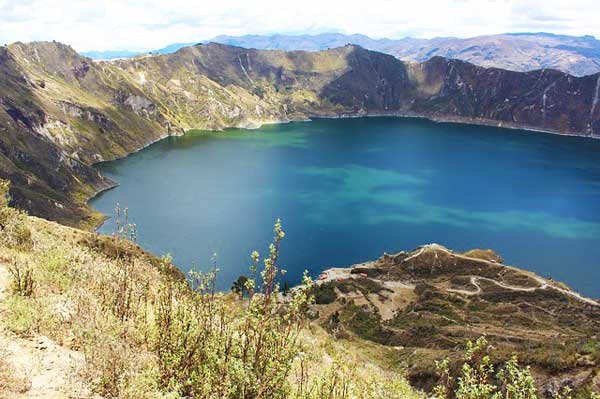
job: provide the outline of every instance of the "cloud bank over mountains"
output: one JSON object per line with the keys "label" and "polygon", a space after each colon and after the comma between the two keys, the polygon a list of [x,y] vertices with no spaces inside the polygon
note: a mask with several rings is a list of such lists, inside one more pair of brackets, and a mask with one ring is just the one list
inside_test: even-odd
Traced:
{"label": "cloud bank over mountains", "polygon": [[142,51],[154,49],[175,42],[192,42],[205,40],[221,34],[230,35],[285,33],[320,33],[325,32],[360,33],[375,37],[401,38],[407,36],[426,38],[445,36],[466,37],[504,32],[546,31],[559,34],[600,36],[600,25],[596,22],[600,11],[600,3],[594,0],[575,0],[567,2],[559,0],[520,0],[492,1],[470,0],[423,0],[416,2],[402,2],[391,0],[373,0],[366,2],[333,0],[329,1],[307,0],[300,2],[273,0],[224,0],[216,2],[204,2],[145,0],[89,2],[61,0],[0,0],[0,43],[10,43],[16,41],[53,40],[71,44],[78,51],[101,50],[126,50]]}

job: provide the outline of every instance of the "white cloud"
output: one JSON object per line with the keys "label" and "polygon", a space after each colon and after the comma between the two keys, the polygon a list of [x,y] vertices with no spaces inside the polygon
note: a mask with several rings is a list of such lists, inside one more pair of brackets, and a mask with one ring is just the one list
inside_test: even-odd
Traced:
{"label": "white cloud", "polygon": [[366,34],[371,36],[396,38],[408,35],[419,37],[450,36],[468,37],[477,35],[519,31],[540,31],[576,35],[592,34],[600,37],[600,24],[596,21],[600,11],[600,3],[595,0],[447,0],[421,0],[417,1],[383,0],[356,1],[322,0],[283,1],[279,0],[213,0],[209,1],[159,0],[104,1],[34,0],[0,0],[0,42],[43,40],[55,40],[70,44],[79,51],[117,49],[150,50],[175,42],[191,42],[205,40],[220,34],[315,33],[329,31]]}

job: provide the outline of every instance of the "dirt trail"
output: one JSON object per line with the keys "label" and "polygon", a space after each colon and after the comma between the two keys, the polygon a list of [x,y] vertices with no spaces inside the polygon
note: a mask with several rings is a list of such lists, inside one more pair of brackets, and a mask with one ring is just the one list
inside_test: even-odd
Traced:
{"label": "dirt trail", "polygon": [[[5,371],[14,380],[3,392],[0,384],[0,398],[48,398],[52,399],[73,398],[88,398],[92,397],[88,388],[81,380],[80,371],[84,364],[83,354],[63,347],[44,336],[36,336],[26,339],[18,337],[8,331],[0,324],[0,355],[6,369]],[[10,279],[6,265],[0,263],[0,306],[4,302]]]}
{"label": "dirt trail", "polygon": [[[600,306],[600,302],[583,296],[579,293],[564,289],[552,284],[548,280],[532,274],[532,276],[540,285],[537,287],[521,287],[509,285],[492,279],[476,276],[471,276],[471,283],[478,289],[474,291],[452,289],[448,289],[448,291],[463,293],[469,295],[477,294],[481,293],[481,289],[477,282],[483,280],[491,282],[505,289],[514,291],[529,292],[540,290],[552,289],[560,292],[575,299],[586,303],[593,306]],[[473,258],[460,254],[454,253],[443,247],[435,244],[432,244],[432,248],[435,245],[435,249],[444,251],[456,257],[469,260],[473,260],[492,265],[498,265],[498,263],[477,258]],[[503,265],[503,266],[514,269],[514,267],[507,265]]]}
{"label": "dirt trail", "polygon": [[[549,281],[530,272],[531,277],[535,279],[540,285],[536,287],[522,287],[509,285],[499,281],[479,276],[472,276],[470,280],[472,285],[477,289],[473,291],[469,290],[447,288],[446,291],[468,295],[476,295],[482,292],[479,281],[488,281],[508,290],[514,291],[529,292],[552,289],[557,291],[574,299],[596,307],[600,307],[600,303],[596,300],[585,297],[578,293],[556,286]],[[331,268],[323,271],[320,278],[316,282],[317,285],[333,281],[355,278],[359,278],[361,275],[351,274],[352,267],[363,266],[369,266],[373,262],[366,262],[347,268]],[[441,251],[458,258],[487,264],[497,266],[499,263],[483,259],[470,257],[462,254],[453,252],[438,244],[430,244],[422,246],[409,256],[402,261],[405,262],[422,255],[427,251]],[[414,284],[397,281],[385,281],[372,278],[370,279],[383,284],[389,288],[404,288],[415,289]],[[508,265],[502,265],[505,267],[517,270],[521,270]]]}

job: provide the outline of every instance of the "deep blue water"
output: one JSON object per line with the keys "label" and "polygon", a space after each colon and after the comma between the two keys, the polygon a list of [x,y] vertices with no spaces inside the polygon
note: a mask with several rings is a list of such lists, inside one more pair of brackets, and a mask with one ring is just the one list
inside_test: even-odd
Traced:
{"label": "deep blue water", "polygon": [[[587,295],[600,297],[600,140],[596,140],[496,128],[430,122],[425,120],[384,117],[334,120],[330,119],[266,126],[257,130],[230,129],[224,132],[191,132],[182,137],[168,138],[126,158],[98,165],[102,172],[121,184],[93,199],[90,205],[111,216],[116,202],[130,209],[130,220],[137,224],[140,245],[157,254],[171,253],[180,269],[209,269],[214,252],[220,269],[219,288],[228,288],[233,280],[248,269],[252,249],[266,254],[274,220],[280,216],[287,236],[282,244],[282,260],[290,283],[298,282],[304,268],[316,275],[327,267],[349,265],[435,241],[459,252],[473,248],[493,248],[509,263],[564,282]],[[114,231],[114,219],[110,219],[99,229],[103,234]]]}

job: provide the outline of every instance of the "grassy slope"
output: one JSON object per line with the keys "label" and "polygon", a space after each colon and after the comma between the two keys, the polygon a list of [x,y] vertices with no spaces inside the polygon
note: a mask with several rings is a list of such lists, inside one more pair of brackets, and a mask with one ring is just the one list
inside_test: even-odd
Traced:
{"label": "grassy slope", "polygon": [[[58,398],[95,393],[123,397],[177,397],[172,388],[161,382],[155,342],[155,321],[165,287],[182,279],[182,274],[168,262],[145,252],[133,242],[95,234],[11,211],[2,213],[0,236],[0,339],[4,356],[0,364],[0,396],[21,393],[24,397],[56,394]],[[501,310],[511,306],[508,302],[492,309],[493,300],[483,314],[453,307],[459,301],[480,301],[441,293],[452,273],[439,267],[429,289],[393,284],[386,288],[385,281],[396,281],[398,268],[389,265],[397,260],[386,256],[372,266],[362,265],[360,273],[376,273],[373,277],[345,280],[341,275],[335,285],[333,302],[316,306],[319,317],[300,332],[299,351],[288,377],[294,398],[347,398],[338,392],[343,387],[362,398],[423,398],[407,386],[405,375],[423,387],[415,378],[433,378],[433,361],[448,356],[454,361],[458,360],[462,330],[470,339],[486,332],[494,347],[493,358],[497,363],[516,351],[525,363],[534,363],[536,374],[543,377],[536,354],[566,362],[575,360],[555,375],[589,376],[588,387],[596,381],[590,361],[597,361],[599,347],[581,335],[591,320],[581,330],[573,328],[567,317],[568,307],[558,310],[561,300],[552,304],[552,295],[532,305],[556,310],[564,315],[558,322],[528,319],[543,314],[521,310],[520,320],[538,324],[521,329],[498,320],[512,337],[518,330],[519,339],[506,340],[500,331],[492,331]],[[243,317],[246,302],[230,294],[217,294],[215,301],[235,320]],[[503,266],[494,264],[487,275],[499,276],[505,283],[527,285],[532,274],[520,271],[502,272]],[[573,346],[541,342],[543,350],[526,354],[522,345],[540,346],[535,337],[560,334],[563,340],[584,343],[576,348],[579,354],[570,354]],[[32,272],[33,291],[30,296],[19,295],[9,269]],[[444,264],[444,258],[438,254],[412,257],[411,273],[417,273],[431,255]],[[394,300],[393,313],[382,323],[386,300]],[[472,257],[497,258],[491,252],[478,251],[469,253]],[[466,270],[480,265],[471,257],[469,263],[453,265]],[[312,394],[298,394],[300,382],[313,388]],[[462,321],[453,325],[443,321],[448,317],[461,317]],[[406,327],[401,326],[407,317],[412,319]],[[333,388],[338,395],[323,394]],[[404,275],[403,281],[409,285],[410,278]],[[459,277],[452,284],[458,290]],[[452,346],[438,345],[451,340]],[[422,334],[408,339],[406,334]],[[425,336],[437,327],[435,335]]]}
{"label": "grassy slope", "polygon": [[[60,351],[73,351],[75,357],[83,355],[84,363],[78,365],[79,374],[72,374],[59,364],[52,364],[46,373],[56,373],[62,383],[52,384],[42,394],[55,390],[65,396],[91,391],[123,397],[159,397],[169,391],[158,382],[157,357],[149,342],[153,332],[148,321],[154,318],[161,289],[170,281],[182,279],[181,274],[170,265],[141,250],[136,244],[68,227],[37,218],[12,214],[25,229],[30,231],[31,237],[17,244],[11,229],[0,230],[0,271],[7,277],[7,268],[18,266],[32,271],[34,287],[32,296],[22,296],[5,285],[8,281],[0,281],[5,295],[0,301],[0,338],[8,336],[9,348],[8,363],[0,364],[0,371],[12,377],[0,385],[0,396],[25,390],[24,396],[40,393],[33,388],[28,394],[27,374],[13,358]],[[303,369],[316,390],[322,389],[333,378],[351,385],[357,390],[377,389],[399,398],[420,398],[419,394],[411,390],[402,377],[402,371],[381,360],[390,349],[367,343],[334,340],[317,325],[312,325],[299,336],[303,354],[295,362],[289,378],[295,391]],[[118,317],[113,308],[123,293],[125,282],[132,314],[129,318]],[[244,303],[229,294],[219,294],[217,299],[232,314],[240,313]],[[41,336],[49,337],[51,351],[43,352],[32,348],[29,352],[18,348],[34,347]],[[29,378],[39,378],[38,374],[30,372]]]}

